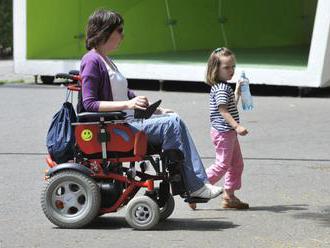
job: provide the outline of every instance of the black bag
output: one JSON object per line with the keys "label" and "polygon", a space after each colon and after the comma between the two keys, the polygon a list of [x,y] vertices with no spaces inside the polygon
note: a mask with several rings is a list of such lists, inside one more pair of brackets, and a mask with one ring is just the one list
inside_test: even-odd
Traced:
{"label": "black bag", "polygon": [[74,128],[71,124],[77,121],[75,110],[70,102],[66,101],[63,105],[61,109],[54,115],[49,129],[47,135],[46,141],[48,152],[52,159],[57,163],[63,163],[69,160],[73,159],[74,153],[75,138],[74,133]]}

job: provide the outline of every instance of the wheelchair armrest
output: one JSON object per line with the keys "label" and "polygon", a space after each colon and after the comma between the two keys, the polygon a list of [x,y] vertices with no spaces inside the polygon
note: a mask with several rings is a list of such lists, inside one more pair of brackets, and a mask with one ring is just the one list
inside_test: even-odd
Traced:
{"label": "wheelchair armrest", "polygon": [[77,114],[78,122],[85,122],[96,121],[100,121],[100,117],[104,117],[105,121],[120,120],[124,120],[126,116],[126,113],[121,111],[118,111],[114,112],[85,112]]}

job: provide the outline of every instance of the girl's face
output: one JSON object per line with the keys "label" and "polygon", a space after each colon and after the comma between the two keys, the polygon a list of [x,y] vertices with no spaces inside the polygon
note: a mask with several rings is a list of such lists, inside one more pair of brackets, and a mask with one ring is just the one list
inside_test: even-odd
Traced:
{"label": "girl's face", "polygon": [[221,56],[220,59],[221,63],[219,67],[219,75],[218,75],[220,80],[226,81],[230,80],[233,76],[235,71],[236,63],[236,62],[233,56]]}
{"label": "girl's face", "polygon": [[123,39],[124,37],[123,26],[121,25],[115,29],[111,34],[108,39],[103,45],[106,52],[108,53],[114,50],[116,50]]}

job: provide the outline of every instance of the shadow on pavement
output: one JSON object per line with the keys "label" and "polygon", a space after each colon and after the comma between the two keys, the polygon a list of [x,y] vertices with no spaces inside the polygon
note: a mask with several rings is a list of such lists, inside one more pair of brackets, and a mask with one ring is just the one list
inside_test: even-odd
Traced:
{"label": "shadow on pavement", "polygon": [[293,205],[284,205],[264,206],[250,206],[250,208],[248,209],[236,210],[238,209],[221,209],[223,208],[215,209],[197,209],[194,211],[267,211],[277,213],[285,213],[289,211],[295,211],[300,210],[298,211],[304,210],[308,210],[308,205],[304,204],[297,204]]}
{"label": "shadow on pavement", "polygon": [[285,213],[289,211],[295,211],[300,210],[298,211],[304,210],[308,210],[308,205],[304,204],[296,204],[294,205],[282,205],[266,206],[262,206],[250,207],[249,211],[267,211],[277,213]]}
{"label": "shadow on pavement", "polygon": [[330,206],[328,206],[326,207],[321,209],[320,212],[313,212],[301,213],[293,215],[295,218],[302,219],[306,219],[315,221],[326,227],[330,227]]}
{"label": "shadow on pavement", "polygon": [[220,230],[234,228],[238,227],[240,226],[232,223],[232,222],[216,220],[216,218],[196,218],[190,219],[176,218],[172,218],[160,223],[156,226],[155,230],[169,231],[178,230],[182,230],[203,231],[218,231]]}
{"label": "shadow on pavement", "polygon": [[[239,227],[240,226],[232,223],[233,222],[223,221],[217,220],[217,218],[186,218],[188,219],[180,218],[171,218],[166,220],[159,223],[153,230],[160,231],[171,231],[180,230],[203,231],[216,231],[233,228]],[[124,217],[110,217],[104,216],[98,218],[84,229],[105,229],[103,230],[111,229],[115,229],[130,228],[126,221]]]}

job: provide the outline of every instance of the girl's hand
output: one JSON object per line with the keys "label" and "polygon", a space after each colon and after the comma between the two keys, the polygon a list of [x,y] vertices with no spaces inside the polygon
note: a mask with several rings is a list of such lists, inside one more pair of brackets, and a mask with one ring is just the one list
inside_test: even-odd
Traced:
{"label": "girl's hand", "polygon": [[174,111],[170,109],[164,108],[159,107],[155,112],[155,114],[161,115],[162,114],[170,113],[174,113]]}
{"label": "girl's hand", "polygon": [[235,93],[239,95],[241,94],[241,85],[243,81],[243,80],[240,79],[236,84]]}
{"label": "girl's hand", "polygon": [[248,134],[248,130],[244,127],[240,125],[238,125],[235,129],[235,130],[239,135],[244,136]]}
{"label": "girl's hand", "polygon": [[138,109],[145,110],[149,105],[149,103],[147,97],[143,96],[138,96],[134,98],[132,98],[132,99],[128,101],[128,109]]}

